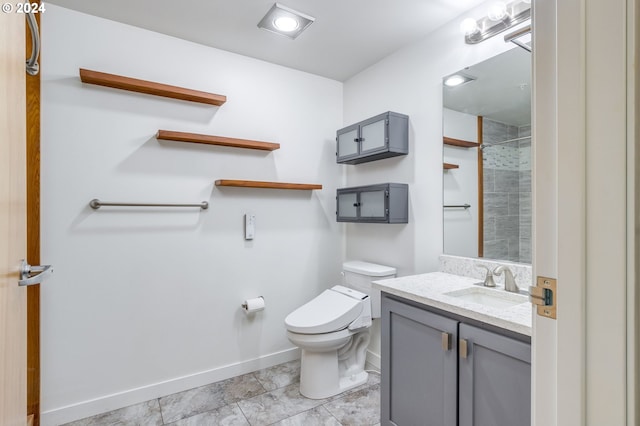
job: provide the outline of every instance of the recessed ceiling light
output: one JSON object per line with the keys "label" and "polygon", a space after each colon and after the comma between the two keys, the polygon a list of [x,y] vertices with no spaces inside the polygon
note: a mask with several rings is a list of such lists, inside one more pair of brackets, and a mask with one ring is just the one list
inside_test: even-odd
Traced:
{"label": "recessed ceiling light", "polygon": [[300,26],[297,20],[288,16],[283,16],[275,19],[273,23],[276,28],[281,31],[286,32],[290,32],[295,30]]}
{"label": "recessed ceiling light", "polygon": [[314,22],[315,18],[292,9],[276,2],[258,24],[259,28],[295,39],[303,31]]}
{"label": "recessed ceiling light", "polygon": [[461,85],[476,80],[473,77],[462,74],[454,74],[444,78],[444,85],[448,87],[456,87]]}

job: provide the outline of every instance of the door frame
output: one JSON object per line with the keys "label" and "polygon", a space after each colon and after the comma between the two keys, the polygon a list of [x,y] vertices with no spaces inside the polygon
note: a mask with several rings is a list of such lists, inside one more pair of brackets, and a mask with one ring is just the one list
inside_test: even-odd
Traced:
{"label": "door frame", "polygon": [[[26,74],[26,108],[27,192],[27,260],[30,265],[40,265],[40,120],[40,73],[34,76]],[[27,414],[33,417],[33,424],[36,426],[40,424],[40,285],[27,286]],[[28,25],[25,25],[26,37],[26,47],[25,58],[30,57],[32,50],[31,33]],[[35,17],[40,28],[40,14],[36,12]],[[38,61],[42,70],[41,55]]]}
{"label": "door frame", "polygon": [[538,426],[620,424],[633,425],[637,423],[637,328],[638,303],[635,289],[638,239],[635,234],[638,217],[637,173],[639,169],[635,145],[638,135],[635,119],[639,97],[636,91],[638,77],[633,69],[638,36],[638,0],[620,0],[605,2],[594,0],[536,0],[533,13],[534,29],[533,37],[534,87],[533,101],[534,215],[534,275],[558,278],[558,321],[534,316],[533,323],[532,424]]}

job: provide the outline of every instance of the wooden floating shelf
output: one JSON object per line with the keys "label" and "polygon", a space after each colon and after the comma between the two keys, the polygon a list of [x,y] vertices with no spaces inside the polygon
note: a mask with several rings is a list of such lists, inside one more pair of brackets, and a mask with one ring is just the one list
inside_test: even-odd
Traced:
{"label": "wooden floating shelf", "polygon": [[443,142],[446,146],[447,145],[466,148],[479,147],[480,145],[479,143],[468,141],[452,138],[447,137],[443,137]]}
{"label": "wooden floating shelf", "polygon": [[239,148],[263,150],[272,151],[280,148],[280,144],[276,143],[241,139],[209,135],[182,132],[165,130],[159,130],[156,135],[156,138],[160,140],[166,140],[223,146]]}
{"label": "wooden floating shelf", "polygon": [[81,82],[141,93],[170,98],[219,106],[226,102],[226,96],[159,83],[127,77],[95,71],[79,68]]}
{"label": "wooden floating shelf", "polygon": [[284,189],[291,190],[317,190],[322,189],[322,185],[318,184],[306,184],[294,183],[274,182],[239,180],[233,180],[221,179],[214,182],[216,186],[238,187],[255,188]]}
{"label": "wooden floating shelf", "polygon": [[444,170],[457,169],[459,168],[459,165],[455,164],[448,163],[444,163],[443,166]]}

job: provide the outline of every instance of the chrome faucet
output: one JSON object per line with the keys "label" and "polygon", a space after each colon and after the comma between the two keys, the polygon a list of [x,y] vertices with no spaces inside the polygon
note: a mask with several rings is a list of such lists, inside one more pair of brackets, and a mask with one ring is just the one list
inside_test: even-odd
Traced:
{"label": "chrome faucet", "polygon": [[519,289],[516,283],[512,272],[509,267],[505,266],[506,265],[501,265],[494,269],[494,275],[501,275],[504,271],[505,279],[505,290],[511,292],[518,293]]}
{"label": "chrome faucet", "polygon": [[495,282],[493,278],[494,272],[491,271],[491,269],[484,265],[476,265],[479,267],[486,269],[486,274],[483,285],[486,287],[494,287],[496,286]]}

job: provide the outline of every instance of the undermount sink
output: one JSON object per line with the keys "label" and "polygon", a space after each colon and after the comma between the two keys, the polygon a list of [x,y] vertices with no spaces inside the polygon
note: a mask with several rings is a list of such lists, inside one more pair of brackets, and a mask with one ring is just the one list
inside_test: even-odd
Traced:
{"label": "undermount sink", "polygon": [[462,301],[469,302],[481,305],[495,308],[504,309],[524,303],[528,303],[528,299],[526,295],[508,292],[503,290],[490,289],[482,287],[471,287],[442,294]]}

